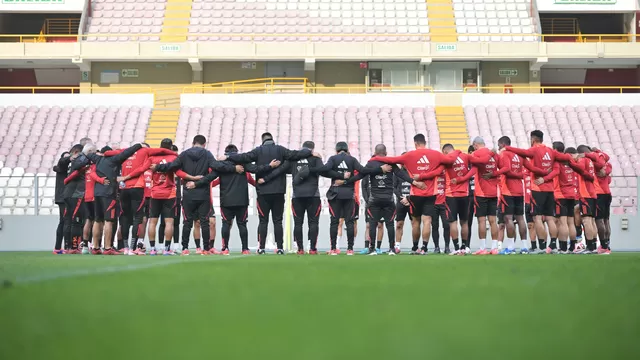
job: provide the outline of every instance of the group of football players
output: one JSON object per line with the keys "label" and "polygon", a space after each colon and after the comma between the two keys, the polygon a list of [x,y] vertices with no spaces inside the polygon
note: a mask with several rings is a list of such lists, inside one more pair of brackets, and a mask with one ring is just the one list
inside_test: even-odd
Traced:
{"label": "group of football players", "polygon": [[[477,230],[480,246],[475,255],[514,254],[517,234],[522,242],[519,253],[609,253],[610,227],[609,223],[611,167],[607,154],[584,145],[572,148],[555,141],[552,148],[543,144],[543,132],[531,131],[531,149],[512,148],[509,136],[498,139],[498,149],[488,149],[482,137],[475,138],[466,153],[446,143],[440,151],[427,148],[425,135],[414,136],[415,149],[395,157],[387,156],[385,145],[377,145],[371,158],[364,166],[350,154],[347,142],[337,142],[335,154],[323,162],[312,141],[305,141],[300,150],[290,150],[276,144],[271,133],[262,134],[262,144],[249,152],[240,154],[234,145],[229,145],[217,160],[206,148],[206,139],[201,134],[193,138],[193,147],[179,154],[170,139],[164,139],[158,148],[137,144],[125,149],[97,148],[87,137],[63,154],[54,169],[57,174],[56,201],[61,210],[54,253],[87,253],[111,255],[188,254],[192,228],[198,254],[229,254],[230,232],[235,219],[241,242],[242,254],[249,254],[247,220],[250,184],[256,187],[257,199],[259,254],[264,254],[270,216],[273,223],[277,254],[284,254],[282,224],[284,213],[287,173],[292,176],[292,211],[294,219],[294,238],[299,254],[304,254],[303,227],[306,218],[308,225],[309,254],[318,254],[317,243],[322,205],[319,188],[319,176],[331,178],[331,185],[326,194],[330,216],[330,255],[341,254],[338,241],[344,227],[347,237],[347,255],[353,255],[359,209],[359,186],[364,197],[367,228],[364,254],[380,255],[384,224],[389,240],[389,255],[398,254],[407,214],[411,220],[413,245],[411,255],[427,254],[429,241],[433,235],[434,253],[469,255],[473,217],[477,218]],[[220,186],[220,200],[222,247],[215,249],[216,228],[211,193],[212,186]],[[441,252],[439,244],[440,221],[446,247]],[[491,237],[491,247],[487,246],[487,227]],[[587,247],[580,245],[583,232]],[[144,245],[145,234],[149,240],[149,249]],[[156,250],[156,240],[165,247]]]}

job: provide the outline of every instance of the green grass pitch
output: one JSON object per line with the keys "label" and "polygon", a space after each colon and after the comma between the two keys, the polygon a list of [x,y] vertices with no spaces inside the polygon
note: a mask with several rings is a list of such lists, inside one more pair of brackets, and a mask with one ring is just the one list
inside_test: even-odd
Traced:
{"label": "green grass pitch", "polygon": [[0,253],[0,336],[0,359],[219,359],[309,359],[320,360],[345,359],[564,359],[639,359],[640,348],[640,254],[628,253],[605,256],[518,256],[492,257],[402,256],[243,256],[136,257],[118,256],[57,256],[41,253]]}

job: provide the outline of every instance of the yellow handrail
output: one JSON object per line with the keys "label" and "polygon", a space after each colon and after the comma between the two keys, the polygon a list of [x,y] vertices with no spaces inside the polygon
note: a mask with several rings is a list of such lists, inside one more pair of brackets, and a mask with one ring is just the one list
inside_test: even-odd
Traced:
{"label": "yellow handrail", "polygon": [[[336,86],[311,86],[307,84],[303,89],[305,94],[329,93],[350,94],[359,94],[369,92],[420,92],[435,93],[439,91],[430,86],[379,86],[373,87],[364,85]],[[160,88],[132,86],[105,87],[97,86],[88,86],[82,88],[93,93],[132,94],[150,93],[156,95],[164,91],[173,90],[179,93],[194,93],[186,89],[202,88],[207,85],[194,85],[186,87],[174,87]],[[541,93],[554,90],[580,90],[580,94],[591,90],[615,90],[620,93],[633,90],[640,93],[640,86],[539,86],[511,85],[508,89],[519,90],[535,90]],[[232,94],[240,89],[245,90],[253,90],[266,94],[278,91],[292,90],[292,85],[273,83],[269,80],[261,84],[245,85],[240,88],[232,84],[215,87],[223,93]],[[0,92],[26,90],[33,94],[49,90],[67,90],[71,93],[80,93],[80,87],[66,87],[62,86],[50,87],[23,87],[14,86],[10,87],[0,87]],[[464,87],[460,92],[504,91],[504,85],[494,85],[490,86],[482,86]]]}
{"label": "yellow handrail", "polygon": [[186,86],[181,89],[183,93],[192,93],[198,90],[205,92],[208,90],[222,90],[226,93],[234,93],[237,91],[247,92],[257,90],[265,90],[273,92],[275,90],[290,89],[294,86],[298,86],[303,90],[307,85],[309,79],[305,78],[273,77],[275,78],[264,78],[241,80],[207,84]]}
{"label": "yellow handrail", "polygon": [[[291,37],[299,37],[308,38],[307,42],[310,42],[312,38],[331,37],[365,37],[369,38],[388,37],[403,37],[420,38],[426,42],[437,42],[437,39],[443,39],[450,38],[450,35],[425,33],[421,34],[312,34],[308,33],[304,34],[286,33],[288,34],[250,34],[234,33],[230,34],[214,33],[193,34],[193,36],[241,38],[248,38],[253,42],[257,38],[272,37],[285,39]],[[533,37],[538,41],[542,41],[546,38],[563,37],[575,37],[577,41],[586,42],[601,42],[605,41],[614,42],[630,42],[634,34],[526,34],[520,33],[505,34],[499,33],[489,34],[466,34],[458,34],[458,37],[463,36],[468,38],[487,37],[512,37],[519,38],[528,37]],[[45,34],[43,38],[75,38],[78,42],[87,41],[83,38],[126,37],[130,39],[135,39],[153,37],[160,37],[160,33],[149,34],[115,33],[110,34],[86,34],[82,35],[72,34],[71,35],[61,34],[50,35]],[[18,35],[0,34],[0,42],[27,42],[31,42],[40,35],[37,34],[26,34]],[[581,36],[586,38],[580,41]],[[640,34],[635,36],[640,38]],[[9,41],[2,39],[10,39]]]}

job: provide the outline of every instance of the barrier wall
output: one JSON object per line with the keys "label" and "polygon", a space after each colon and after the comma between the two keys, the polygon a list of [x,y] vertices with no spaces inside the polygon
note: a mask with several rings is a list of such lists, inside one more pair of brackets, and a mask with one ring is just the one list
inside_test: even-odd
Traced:
{"label": "barrier wall", "polygon": [[46,106],[44,105],[53,106],[99,106],[140,106],[153,107],[154,103],[154,94],[36,94],[3,94],[0,97],[0,106]]}
{"label": "barrier wall", "polygon": [[[58,216],[2,216],[2,228],[0,232],[0,251],[51,251],[54,245],[56,228],[58,220]],[[611,219],[612,237],[611,244],[613,251],[640,251],[640,239],[633,233],[640,230],[640,224],[637,216],[628,217],[629,230],[622,230],[620,225],[624,216],[613,215]],[[318,244],[320,250],[329,250],[329,229],[330,221],[329,216],[322,215],[320,219],[320,230]],[[248,216],[249,245],[254,250],[257,246],[257,228],[258,220],[256,215]],[[405,224],[402,246],[404,251],[410,250],[411,244],[411,226],[408,220]],[[358,226],[358,236],[355,241],[356,249],[362,249],[365,227],[364,221],[360,220]],[[240,240],[235,226],[232,230],[230,243],[232,251],[240,251]],[[473,228],[472,248],[476,249],[479,245],[477,238],[477,227],[475,222]],[[220,220],[218,220],[216,247],[220,247]],[[267,238],[267,244],[273,245],[272,225]],[[383,249],[389,248],[385,229],[385,236],[383,240]],[[346,249],[346,232],[343,240],[340,244],[342,249]],[[440,245],[444,250],[444,243],[441,238]],[[308,249],[308,242],[305,241],[305,249]],[[305,227],[303,234],[307,235],[307,228]],[[517,249],[522,242],[517,241]],[[297,249],[292,243],[291,249]],[[434,247],[431,241],[429,248]],[[192,240],[190,244],[193,248],[194,244]],[[292,233],[288,238],[293,239]],[[442,237],[442,228],[440,232]]]}
{"label": "barrier wall", "polygon": [[[228,107],[267,106],[374,106],[403,106],[422,107],[435,105],[437,94],[429,93],[387,93],[379,94],[368,94],[260,94],[181,94],[181,105],[189,107],[218,106]],[[562,105],[579,106],[602,105],[607,106],[640,105],[640,97],[636,94],[488,94],[464,93],[459,95],[463,106],[492,105]],[[449,96],[457,96],[453,94]]]}

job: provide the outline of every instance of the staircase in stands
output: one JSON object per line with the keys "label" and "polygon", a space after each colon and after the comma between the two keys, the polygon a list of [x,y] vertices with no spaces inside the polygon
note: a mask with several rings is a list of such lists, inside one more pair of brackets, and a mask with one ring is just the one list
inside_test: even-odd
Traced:
{"label": "staircase in stands", "polygon": [[458,36],[456,28],[454,12],[452,0],[426,0],[427,6],[427,15],[429,23],[430,33],[431,42],[457,42]]}
{"label": "staircase in stands", "polygon": [[186,41],[188,34],[193,0],[167,0],[163,25],[160,40],[163,42],[182,42]]}
{"label": "staircase in stands", "polygon": [[458,94],[436,94],[436,105],[435,110],[441,146],[448,143],[452,144],[455,149],[466,152],[470,142],[467,125],[464,115],[464,111],[461,105],[461,96]]}
{"label": "staircase in stands", "polygon": [[180,111],[180,93],[179,89],[173,88],[168,89],[160,89],[155,92],[154,101],[154,107],[152,111],[145,139],[148,144],[153,147],[158,147],[162,139],[166,138],[175,139]]}

